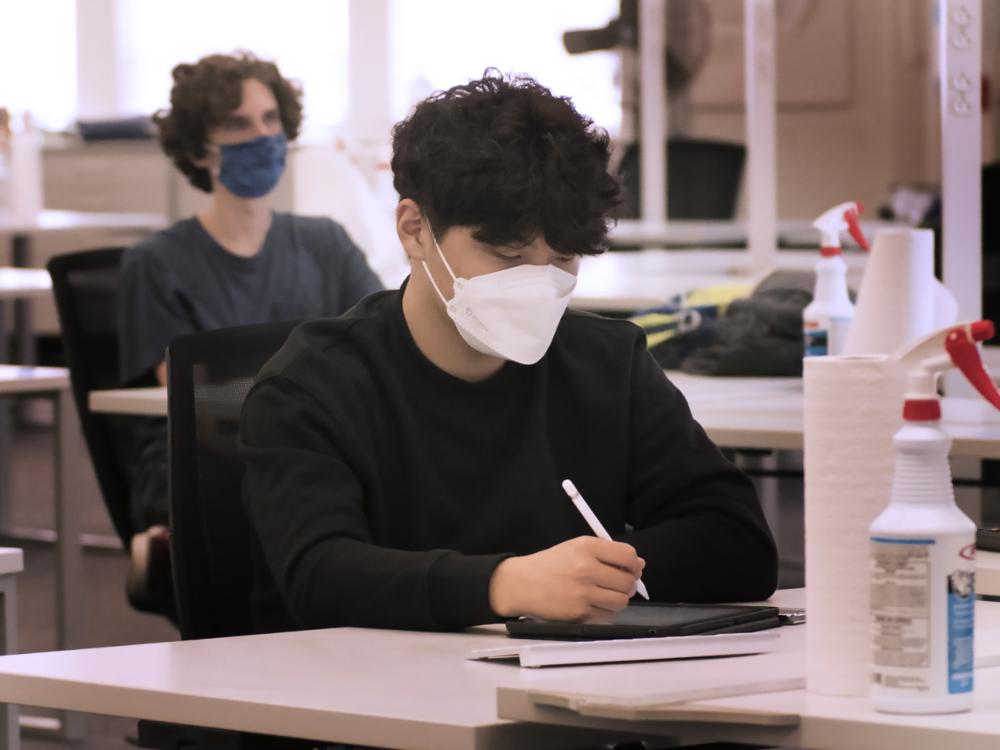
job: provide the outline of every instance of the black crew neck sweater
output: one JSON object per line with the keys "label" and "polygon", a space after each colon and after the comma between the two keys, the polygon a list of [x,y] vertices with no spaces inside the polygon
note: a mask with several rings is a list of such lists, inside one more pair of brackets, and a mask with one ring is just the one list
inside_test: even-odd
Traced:
{"label": "black crew neck sweater", "polygon": [[613,537],[631,543],[647,563],[643,577],[653,600],[702,602],[764,599],[775,590],[777,551],[750,481],[723,456],[692,417],[684,399],[647,351],[641,330],[630,323],[571,311],[563,317],[548,353],[534,366],[508,362],[488,380],[470,383],[443,372],[423,356],[411,336],[402,313],[401,290],[372,294],[343,316],[301,324],[261,373],[244,406],[239,444],[246,463],[243,498],[258,542],[253,605],[258,630],[347,626],[454,629],[499,619],[489,606],[488,587],[494,568],[507,556],[531,553],[591,532],[560,487],[570,477]]}

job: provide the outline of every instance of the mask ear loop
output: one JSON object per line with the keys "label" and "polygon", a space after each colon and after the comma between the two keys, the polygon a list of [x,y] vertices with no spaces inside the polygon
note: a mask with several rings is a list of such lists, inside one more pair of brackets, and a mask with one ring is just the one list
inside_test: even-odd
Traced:
{"label": "mask ear loop", "polygon": [[[436,249],[446,269],[454,282],[458,280],[456,277],[445,257],[437,241],[433,231],[428,225],[428,229],[434,243]],[[426,273],[432,285],[442,302],[447,306],[448,302],[438,286],[432,274],[426,261],[422,259],[421,262]]]}

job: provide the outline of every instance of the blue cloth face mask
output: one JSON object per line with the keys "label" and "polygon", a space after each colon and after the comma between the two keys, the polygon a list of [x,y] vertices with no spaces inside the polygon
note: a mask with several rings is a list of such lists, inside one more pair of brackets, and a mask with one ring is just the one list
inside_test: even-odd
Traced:
{"label": "blue cloth face mask", "polygon": [[234,144],[224,144],[219,146],[220,157],[219,180],[224,187],[236,196],[243,198],[257,198],[266,195],[276,186],[284,171],[287,148],[287,138],[283,132],[273,136],[261,136],[252,140]]}

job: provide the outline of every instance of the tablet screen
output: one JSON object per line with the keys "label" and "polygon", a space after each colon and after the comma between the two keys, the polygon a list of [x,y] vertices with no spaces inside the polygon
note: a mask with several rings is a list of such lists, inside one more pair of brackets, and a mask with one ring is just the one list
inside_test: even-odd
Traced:
{"label": "tablet screen", "polygon": [[716,605],[633,603],[620,612],[609,623],[576,623],[549,621],[526,618],[508,622],[506,626],[509,634],[517,637],[589,639],[643,637],[740,632],[747,632],[779,626],[777,607],[742,605]]}

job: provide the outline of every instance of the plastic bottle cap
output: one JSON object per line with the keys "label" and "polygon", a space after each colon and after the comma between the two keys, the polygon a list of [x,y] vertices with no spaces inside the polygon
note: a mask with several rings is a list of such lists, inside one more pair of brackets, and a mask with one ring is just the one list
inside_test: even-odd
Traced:
{"label": "plastic bottle cap", "polygon": [[903,414],[904,421],[939,421],[941,418],[941,409],[940,402],[936,399],[923,399],[919,400],[913,399],[904,401]]}

